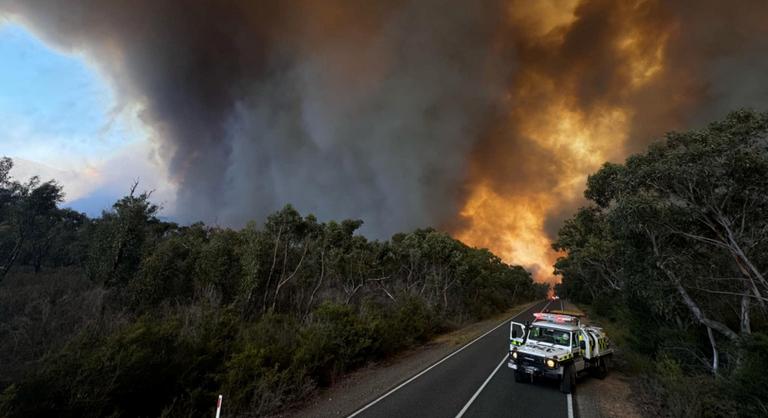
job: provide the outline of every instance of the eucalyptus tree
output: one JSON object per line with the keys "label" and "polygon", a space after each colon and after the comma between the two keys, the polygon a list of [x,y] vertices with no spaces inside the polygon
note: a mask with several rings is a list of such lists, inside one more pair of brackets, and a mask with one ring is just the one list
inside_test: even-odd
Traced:
{"label": "eucalyptus tree", "polygon": [[36,176],[23,183],[11,178],[10,171],[13,166],[13,161],[6,157],[0,160],[0,247],[3,255],[0,259],[0,281],[4,278],[16,263],[24,251],[29,251],[30,247],[38,246],[44,241],[50,241],[51,237],[49,232],[60,218],[61,213],[57,206],[63,199],[62,187],[54,181],[43,182]]}
{"label": "eucalyptus tree", "polygon": [[585,196],[593,202],[593,207],[582,209],[561,231],[555,247],[569,254],[557,264],[566,281],[581,281],[585,287],[594,288],[597,280],[603,288],[632,293],[647,298],[662,314],[671,315],[678,305],[684,307],[695,322],[705,327],[713,351],[712,370],[717,371],[719,364],[717,334],[734,346],[751,334],[751,319],[755,305],[764,315],[768,286],[765,275],[768,262],[768,115],[747,111],[737,111],[704,129],[668,134],[665,141],[652,145],[646,153],[632,156],[623,164],[607,164],[589,179]]}
{"label": "eucalyptus tree", "polygon": [[160,207],[150,201],[151,191],[137,193],[138,183],[134,183],[131,188],[129,194],[118,200],[109,211],[103,211],[101,218],[92,222],[89,240],[89,254],[87,264],[87,269],[92,280],[111,286],[123,286],[128,284],[140,267],[142,260],[162,236],[165,229],[173,225],[161,222],[157,217]]}

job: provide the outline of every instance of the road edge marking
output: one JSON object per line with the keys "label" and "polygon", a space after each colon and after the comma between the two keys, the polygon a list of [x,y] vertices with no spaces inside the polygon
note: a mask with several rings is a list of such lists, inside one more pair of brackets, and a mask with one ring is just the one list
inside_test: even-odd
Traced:
{"label": "road edge marking", "polygon": [[[439,360],[435,363],[400,384],[394,388],[347,416],[347,418],[352,418],[358,415],[398,390],[442,363],[476,342],[510,321],[537,304],[525,308],[519,312],[507,318],[490,330]],[[543,310],[552,302],[549,301]]]}
{"label": "road edge marking", "polygon": [[567,406],[568,418],[574,418],[573,399],[572,394],[568,392],[567,397]]}
{"label": "road edge marking", "polygon": [[505,353],[501,361],[493,371],[486,379],[476,392],[473,395],[456,416],[456,418],[461,418],[466,412],[474,401],[479,395],[488,383],[498,371],[505,362],[508,361],[509,354]]}

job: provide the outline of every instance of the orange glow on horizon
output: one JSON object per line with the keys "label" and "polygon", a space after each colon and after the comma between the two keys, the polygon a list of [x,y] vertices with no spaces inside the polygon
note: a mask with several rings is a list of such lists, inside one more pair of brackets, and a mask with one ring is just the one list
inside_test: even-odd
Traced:
{"label": "orange glow on horizon", "polygon": [[613,156],[613,141],[623,142],[626,136],[627,113],[619,109],[612,109],[601,112],[601,117],[589,118],[579,113],[563,108],[557,104],[537,117],[528,117],[520,132],[558,159],[543,164],[556,164],[560,174],[554,188],[529,192],[523,195],[497,193],[486,183],[476,184],[460,215],[467,223],[467,227],[457,234],[459,239],[471,245],[488,248],[508,262],[522,265],[532,272],[535,279],[540,282],[557,283],[557,278],[553,276],[552,265],[560,254],[551,249],[551,241],[545,230],[545,224],[549,215],[557,211],[561,205],[569,205],[578,200],[584,188],[587,174],[595,170],[607,159]]}
{"label": "orange glow on horizon", "polygon": [[[487,248],[500,256],[506,262],[526,267],[538,282],[556,283],[560,280],[553,275],[553,264],[559,255],[551,247],[551,231],[547,232],[547,223],[557,216],[565,216],[580,205],[587,176],[598,169],[604,162],[622,158],[632,125],[633,108],[626,98],[662,75],[668,34],[634,20],[636,5],[619,6],[627,22],[617,27],[613,42],[608,44],[616,63],[617,89],[603,92],[604,97],[590,99],[588,107],[581,96],[584,83],[600,71],[591,69],[592,61],[577,58],[577,65],[569,66],[559,62],[567,33],[579,20],[578,1],[564,3],[511,1],[509,18],[514,24],[523,28],[530,37],[515,45],[525,50],[531,62],[522,61],[507,96],[511,106],[506,123],[507,127],[487,140],[498,150],[490,159],[503,162],[495,166],[480,158],[473,162],[469,183],[470,192],[460,212],[462,227],[454,234],[469,245]],[[520,142],[528,144],[532,150],[530,156],[502,152]],[[515,170],[521,159],[535,158],[533,174],[530,168]],[[498,168],[514,167],[507,173],[498,173]],[[510,188],[505,185],[503,175],[509,175]],[[536,170],[540,170],[542,180],[536,178]],[[520,178],[512,178],[520,170]]]}

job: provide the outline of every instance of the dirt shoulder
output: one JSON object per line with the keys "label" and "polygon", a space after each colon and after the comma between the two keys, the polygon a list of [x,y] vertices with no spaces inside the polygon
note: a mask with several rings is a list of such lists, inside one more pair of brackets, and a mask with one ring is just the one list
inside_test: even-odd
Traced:
{"label": "dirt shoulder", "polygon": [[578,382],[575,405],[578,417],[601,417],[640,418],[647,415],[641,414],[639,406],[633,401],[634,397],[632,387],[633,378],[620,371],[612,369],[604,380],[591,377],[584,377]]}
{"label": "dirt shoulder", "polygon": [[425,345],[406,351],[388,360],[371,364],[348,375],[331,387],[323,390],[301,407],[282,413],[280,417],[336,417],[347,416],[362,406],[431,365],[460,347],[495,327],[505,320],[535,304],[537,301],[528,304],[517,306],[504,313],[480,322],[473,323],[455,331],[438,336]]}
{"label": "dirt shoulder", "polygon": [[[633,388],[634,377],[626,373],[623,366],[624,361],[620,347],[616,347],[607,378],[601,380],[590,376],[586,376],[579,379],[575,395],[575,402],[576,416],[584,418],[602,418],[606,417],[629,418],[640,418],[647,415],[640,412],[644,410],[636,400],[638,399]],[[566,309],[581,311],[578,307],[565,301]],[[586,322],[600,327],[599,322],[593,322],[586,316]]]}

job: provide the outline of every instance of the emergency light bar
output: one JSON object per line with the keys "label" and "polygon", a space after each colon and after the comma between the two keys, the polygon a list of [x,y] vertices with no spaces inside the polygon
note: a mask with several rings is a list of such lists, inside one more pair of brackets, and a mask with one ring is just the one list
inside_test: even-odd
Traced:
{"label": "emergency light bar", "polygon": [[557,314],[539,312],[533,314],[536,320],[541,321],[545,321],[560,324],[568,324],[579,325],[579,319],[576,317],[567,315]]}

